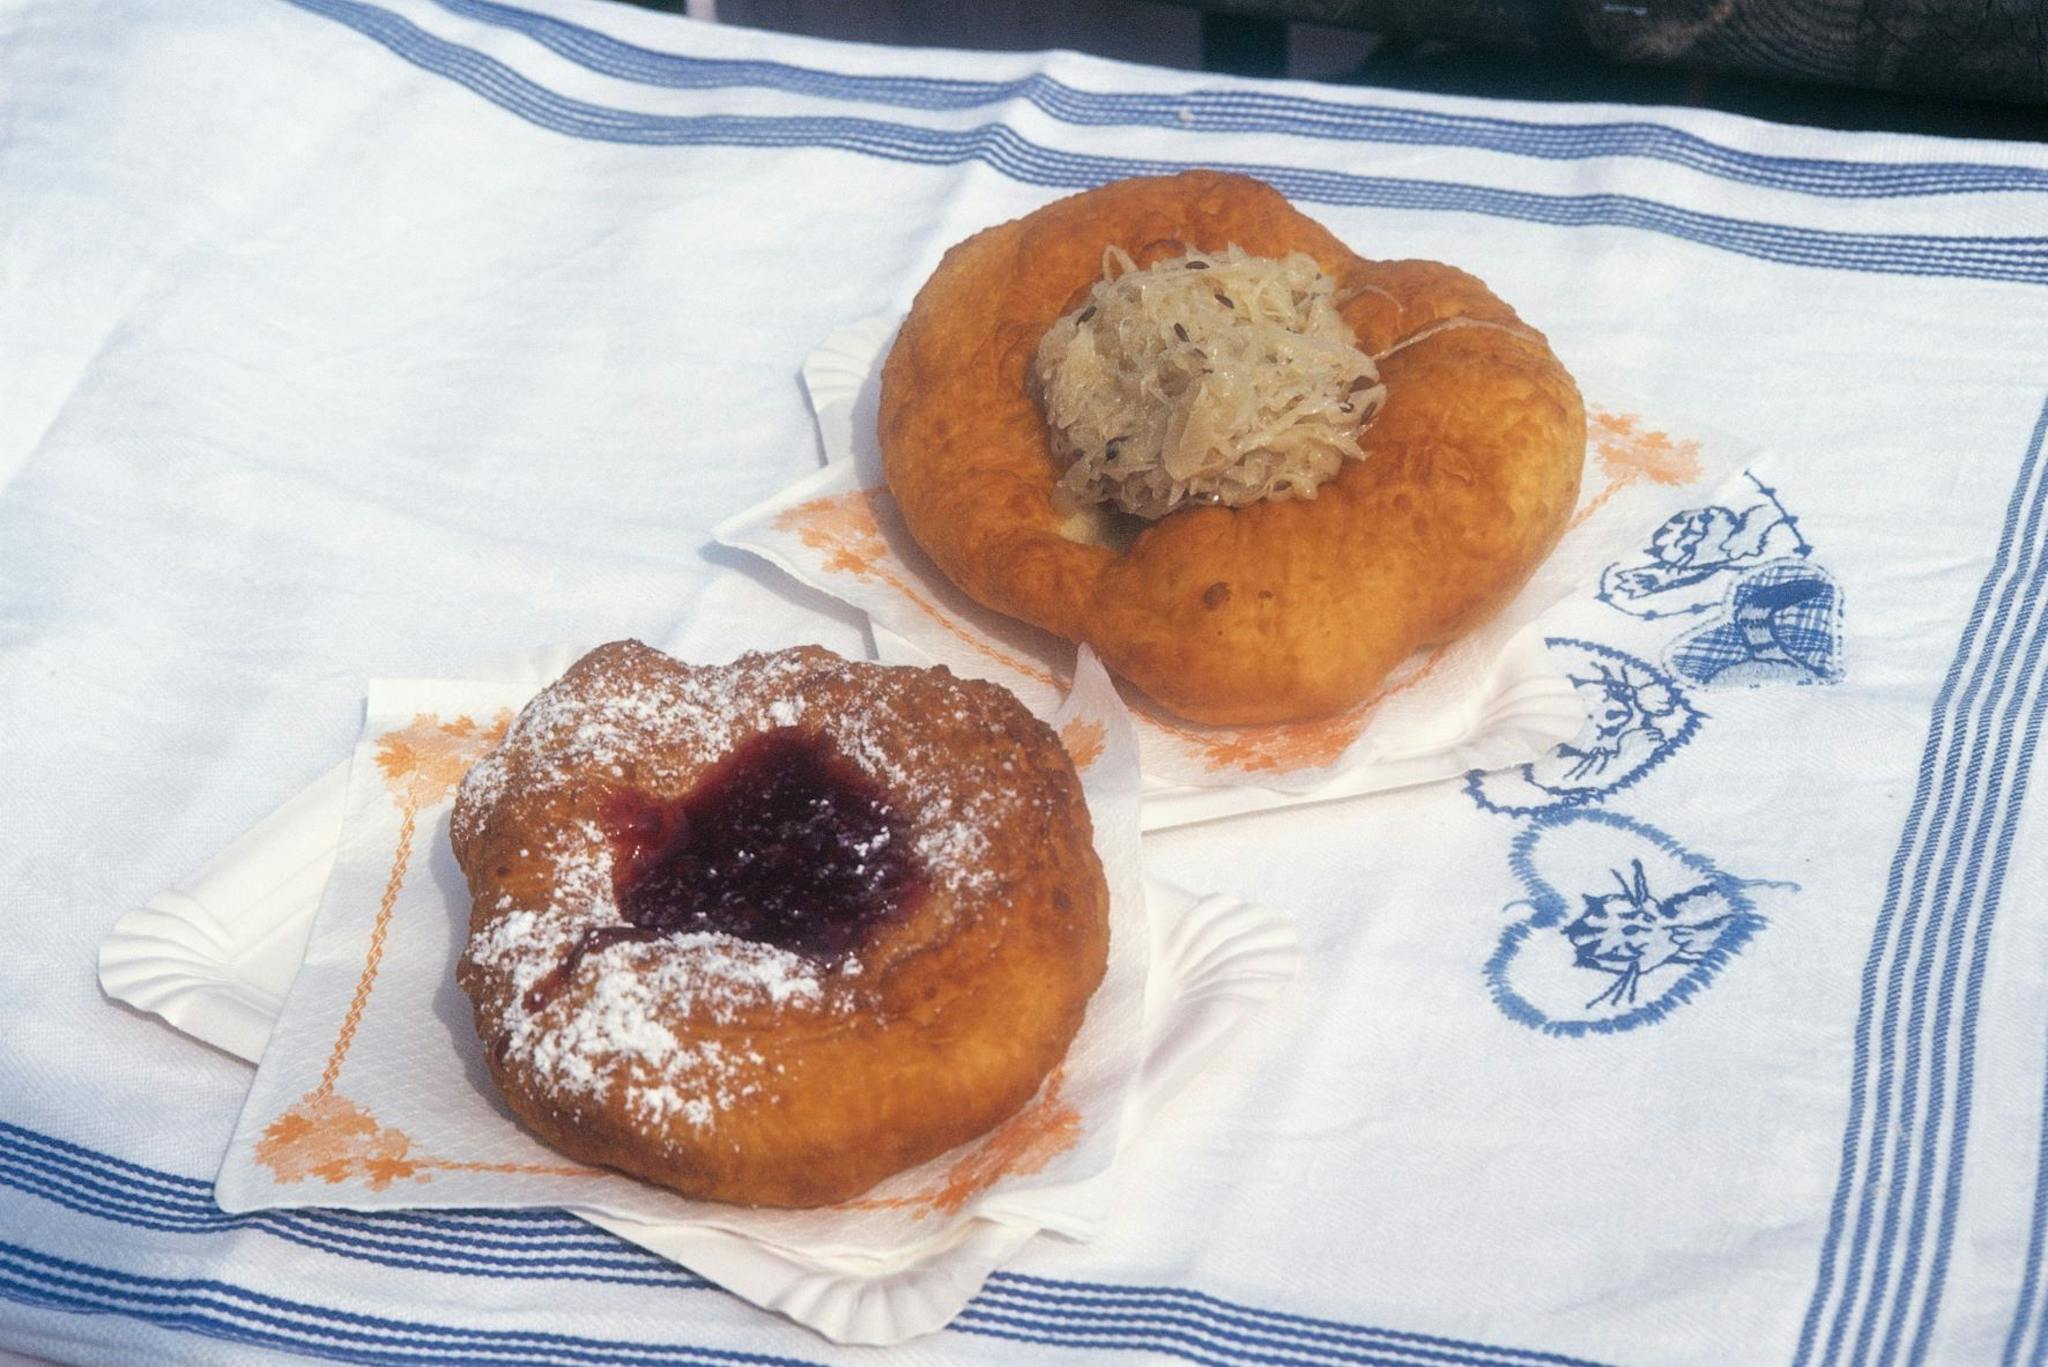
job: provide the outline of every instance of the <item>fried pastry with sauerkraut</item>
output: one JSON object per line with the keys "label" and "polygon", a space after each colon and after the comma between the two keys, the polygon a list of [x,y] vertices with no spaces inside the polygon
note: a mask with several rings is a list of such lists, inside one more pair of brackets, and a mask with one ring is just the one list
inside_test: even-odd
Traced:
{"label": "fried pastry with sauerkraut", "polygon": [[1318,718],[1361,702],[1411,652],[1464,634],[1505,605],[1561,536],[1578,495],[1586,432],[1579,391],[1544,339],[1472,276],[1439,262],[1364,260],[1265,184],[1239,175],[1195,172],[1114,182],[981,232],[950,250],[916,300],[884,366],[879,431],[887,478],[913,537],[953,581],[981,604],[1095,648],[1109,666],[1175,713],[1202,722],[1249,724]]}

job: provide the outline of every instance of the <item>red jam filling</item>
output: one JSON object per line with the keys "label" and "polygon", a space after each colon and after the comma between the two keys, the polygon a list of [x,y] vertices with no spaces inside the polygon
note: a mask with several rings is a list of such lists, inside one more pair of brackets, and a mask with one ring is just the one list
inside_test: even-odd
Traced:
{"label": "red jam filling", "polygon": [[838,959],[862,944],[874,927],[905,913],[925,888],[925,871],[910,846],[908,825],[880,789],[825,741],[793,728],[780,728],[747,739],[679,799],[663,802],[633,791],[615,794],[603,813],[615,850],[615,892],[629,925],[651,934],[724,933],[824,960]]}

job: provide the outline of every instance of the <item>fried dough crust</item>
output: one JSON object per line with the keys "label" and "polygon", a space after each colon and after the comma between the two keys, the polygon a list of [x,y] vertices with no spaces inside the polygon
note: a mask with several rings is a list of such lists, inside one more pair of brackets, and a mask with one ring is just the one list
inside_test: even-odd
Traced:
{"label": "fried dough crust", "polygon": [[[886,476],[912,535],[944,573],[980,604],[1095,648],[1107,665],[1174,713],[1202,723],[1255,724],[1325,717],[1362,701],[1412,652],[1467,632],[1506,605],[1563,533],[1578,496],[1585,445],[1584,409],[1575,383],[1541,337],[1471,275],[1434,261],[1365,261],[1261,181],[1216,172],[1111,182],[977,234],[951,249],[917,297],[883,369],[879,431]],[[1388,400],[1362,438],[1368,459],[1350,462],[1311,499],[1182,509],[1147,527],[1122,552],[1066,537],[1053,495],[1060,471],[1027,379],[1039,339],[1100,275],[1104,247],[1118,245],[1144,265],[1191,248],[1214,253],[1234,244],[1259,257],[1305,251],[1336,281],[1341,314],[1379,365]]]}
{"label": "fried dough crust", "polygon": [[[813,646],[742,658],[728,666],[693,667],[630,640],[597,648],[527,706],[501,746],[465,777],[451,820],[451,842],[473,895],[468,946],[457,968],[494,1081],[513,1112],[548,1145],[579,1161],[612,1167],[691,1197],[773,1208],[836,1203],[988,1131],[1024,1106],[1064,1056],[1106,967],[1109,899],[1078,777],[1057,736],[1000,686],[925,670],[851,662]],[[800,969],[754,973],[759,946],[679,933],[569,956],[587,930],[623,925],[605,849],[608,804],[623,789],[663,802],[686,795],[737,745],[763,731],[791,726],[821,736],[883,787],[927,867],[927,886],[906,916],[875,925],[845,958]],[[568,965],[544,1001],[534,990]]]}

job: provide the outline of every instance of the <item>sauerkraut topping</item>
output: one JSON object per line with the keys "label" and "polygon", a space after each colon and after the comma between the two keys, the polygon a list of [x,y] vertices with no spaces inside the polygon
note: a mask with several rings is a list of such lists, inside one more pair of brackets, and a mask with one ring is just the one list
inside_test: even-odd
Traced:
{"label": "sauerkraut topping", "polygon": [[1060,488],[1079,504],[1111,503],[1138,517],[1157,519],[1190,502],[1240,507],[1262,499],[1310,498],[1350,460],[1365,457],[1358,438],[1386,398],[1376,367],[1337,312],[1334,282],[1304,253],[1273,259],[1254,257],[1233,245],[1216,254],[1191,251],[1141,270],[1121,248],[1104,251],[1103,277],[1080,306],[1054,323],[1037,348],[1033,374],[1055,454],[1066,465]]}

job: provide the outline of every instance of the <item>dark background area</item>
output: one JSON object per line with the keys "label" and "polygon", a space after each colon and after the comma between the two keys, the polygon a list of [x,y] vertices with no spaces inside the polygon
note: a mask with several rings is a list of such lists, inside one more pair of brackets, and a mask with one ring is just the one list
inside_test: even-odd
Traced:
{"label": "dark background area", "polygon": [[720,22],[882,44],[1008,50],[1066,48],[1163,66],[1501,98],[1709,107],[1776,121],[1832,128],[2048,141],[2048,0],[982,0],[633,0],[654,8],[715,14]]}

